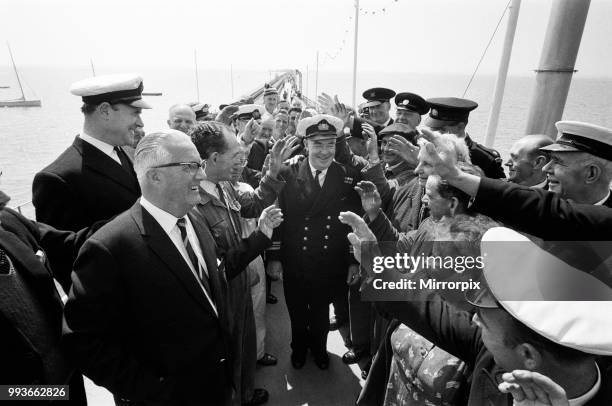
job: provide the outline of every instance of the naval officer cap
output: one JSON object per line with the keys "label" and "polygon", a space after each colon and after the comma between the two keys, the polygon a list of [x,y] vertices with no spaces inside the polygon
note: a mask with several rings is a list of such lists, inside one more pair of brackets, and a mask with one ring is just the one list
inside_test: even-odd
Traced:
{"label": "naval officer cap", "polygon": [[251,118],[260,119],[264,112],[264,108],[262,106],[255,104],[248,104],[244,105],[240,105],[236,115],[237,118],[243,120],[250,120]]}
{"label": "naval officer cap", "polygon": [[275,88],[271,86],[265,89],[263,94],[264,98],[265,96],[274,95],[278,95],[278,90]]}
{"label": "naval officer cap", "polygon": [[97,105],[106,102],[113,104],[126,104],[135,107],[145,109],[151,109],[150,105],[142,99],[143,85],[143,81],[141,77],[135,74],[118,74],[114,75],[109,75],[97,76],[79,81],[73,84],[70,88],[70,92],[77,96],[81,96],[84,103],[92,105]]}
{"label": "naval officer cap", "polygon": [[311,117],[304,118],[298,122],[297,131],[296,129],[297,134],[305,139],[311,139],[315,137],[322,139],[337,138],[339,131],[343,131],[344,124],[342,120],[330,115],[322,114],[318,114]]}
{"label": "naval officer cap", "polygon": [[205,117],[209,114],[210,107],[208,104],[204,103],[196,103],[192,105],[192,109],[196,115],[196,120],[198,120]]}
{"label": "naval officer cap", "polygon": [[555,143],[539,149],[539,150],[558,152],[586,152],[593,155],[607,160],[612,161],[612,129],[588,123],[575,121],[558,121],[556,125],[558,132],[558,137]]}
{"label": "naval officer cap", "polygon": [[378,133],[379,138],[382,139],[389,136],[398,135],[406,139],[412,143],[416,145],[416,140],[418,133],[414,128],[409,125],[402,123],[394,123],[387,126]]}
{"label": "naval officer cap", "polygon": [[433,98],[427,99],[430,109],[429,115],[424,124],[429,127],[435,128],[459,122],[465,122],[468,118],[470,112],[478,107],[478,104],[472,100],[452,97],[446,97],[442,98]]}
{"label": "naval officer cap", "polygon": [[416,94],[408,92],[403,92],[395,95],[395,103],[398,110],[405,110],[415,112],[421,115],[428,113],[430,109],[429,104],[420,96]]}
{"label": "naval officer cap", "polygon": [[585,353],[601,355],[612,355],[612,316],[612,282],[610,276],[611,248],[607,242],[535,242],[513,230],[502,227],[495,227],[484,233],[481,243],[481,253],[484,263],[480,288],[467,292],[466,297],[471,304],[483,308],[502,308],[514,318],[530,329],[553,342]]}
{"label": "naval officer cap", "polygon": [[377,106],[383,103],[388,102],[396,95],[395,91],[387,88],[378,87],[369,89],[363,92],[362,96],[368,101],[362,105],[364,107],[370,107]]}

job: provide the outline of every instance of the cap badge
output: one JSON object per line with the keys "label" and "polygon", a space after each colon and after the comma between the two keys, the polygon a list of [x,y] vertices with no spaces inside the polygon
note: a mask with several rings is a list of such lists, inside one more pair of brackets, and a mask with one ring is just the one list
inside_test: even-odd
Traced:
{"label": "cap badge", "polygon": [[373,98],[377,95],[376,94],[374,91],[370,93],[370,97]]}
{"label": "cap badge", "polygon": [[407,99],[406,99],[402,101],[402,103],[405,107],[406,106],[410,104],[410,101]]}
{"label": "cap badge", "polygon": [[329,126],[326,122],[322,122],[318,124],[317,129],[320,131],[325,131],[329,130]]}
{"label": "cap badge", "polygon": [[437,109],[433,109],[432,108],[431,113],[432,118],[433,116],[437,116],[438,114],[438,113]]}

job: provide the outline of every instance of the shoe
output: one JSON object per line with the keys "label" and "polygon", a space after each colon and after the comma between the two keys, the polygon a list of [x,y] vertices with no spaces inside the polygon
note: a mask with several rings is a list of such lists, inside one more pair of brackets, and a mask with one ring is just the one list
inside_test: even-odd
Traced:
{"label": "shoe", "polygon": [[365,370],[361,372],[361,378],[364,380],[366,380],[368,375],[368,371],[365,371]]}
{"label": "shoe", "polygon": [[371,361],[368,362],[368,363],[363,369],[361,373],[361,376],[363,380],[366,380],[368,376],[370,368],[371,368]]}
{"label": "shoe", "polygon": [[269,394],[268,391],[262,388],[255,388],[251,400],[245,403],[243,403],[243,406],[256,406],[261,405],[267,402],[269,398]]}
{"label": "shoe", "polygon": [[261,358],[257,360],[257,364],[263,366],[269,366],[276,365],[278,361],[277,362],[277,358],[272,355],[268,353],[265,353]]}
{"label": "shoe", "polygon": [[329,357],[327,353],[326,353],[322,356],[315,356],[314,359],[315,364],[319,369],[323,370],[327,370],[329,367]]}
{"label": "shoe", "polygon": [[365,356],[367,355],[367,351],[360,351],[348,350],[342,357],[342,361],[346,364],[348,365],[356,363],[360,360]]}
{"label": "shoe", "polygon": [[333,317],[330,317],[329,326],[329,331],[334,331],[338,330],[339,325],[338,327],[337,321],[335,316],[331,316]]}
{"label": "shoe", "polygon": [[301,369],[304,365],[306,361],[306,352],[292,351],[291,356],[291,361],[293,368],[297,369]]}
{"label": "shoe", "polygon": [[266,302],[270,304],[276,304],[278,301],[277,297],[274,295],[270,293],[268,293],[266,298]]}

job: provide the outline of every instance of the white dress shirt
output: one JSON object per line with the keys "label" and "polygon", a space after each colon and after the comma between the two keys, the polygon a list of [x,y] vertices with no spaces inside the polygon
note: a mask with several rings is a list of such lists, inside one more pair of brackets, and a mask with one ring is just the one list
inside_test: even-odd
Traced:
{"label": "white dress shirt", "polygon": [[604,202],[610,197],[611,191],[608,191],[608,193],[603,199],[593,205],[603,205]]}
{"label": "white dress shirt", "polygon": [[[320,186],[322,187],[325,181],[326,176],[328,169],[327,167],[325,170],[321,170],[321,172],[319,175],[317,180],[318,180]],[[312,166],[309,161],[309,164],[312,176],[313,176],[313,179],[316,179],[316,173],[317,169]]]}
{"label": "white dress shirt", "polygon": [[[198,264],[192,264],[184,244],[182,240],[180,231],[177,224],[178,218],[171,214],[159,208],[150,202],[144,197],[140,197],[140,205],[156,220],[181,254],[186,263],[189,267],[209,302],[218,316],[217,309],[212,299],[208,294],[202,285],[199,278],[198,271],[195,267]],[[184,216],[186,223],[186,227],[187,237],[201,266],[204,273],[208,276],[208,271],[204,260],[199,241],[188,216]]]}
{"label": "white dress shirt", "polygon": [[78,137],[93,146],[114,160],[121,166],[121,161],[118,155],[113,146],[103,141],[97,139],[89,135],[82,130]]}

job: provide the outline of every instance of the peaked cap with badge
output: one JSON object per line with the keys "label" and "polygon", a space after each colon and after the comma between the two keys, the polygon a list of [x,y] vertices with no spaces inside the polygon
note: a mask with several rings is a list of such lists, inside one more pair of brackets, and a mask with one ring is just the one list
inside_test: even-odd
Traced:
{"label": "peaked cap with badge", "polygon": [[612,129],[588,123],[575,121],[560,121],[556,123],[558,133],[558,137],[555,143],[539,149],[546,151],[559,152],[586,152],[590,154],[607,160],[612,162]]}
{"label": "peaked cap with badge", "polygon": [[427,99],[430,109],[429,116],[425,122],[426,126],[435,128],[458,122],[465,122],[469,116],[470,112],[478,107],[477,103],[471,100],[453,97],[443,97],[439,98],[433,98]]}
{"label": "peaked cap with badge", "polygon": [[107,75],[97,76],[79,81],[73,84],[70,88],[70,92],[74,95],[81,96],[84,103],[93,105],[97,105],[106,102],[113,104],[126,104],[136,108],[149,109],[152,107],[142,99],[143,85],[143,80],[139,75],[133,74],[116,74],[114,75]]}
{"label": "peaked cap with badge", "polygon": [[381,140],[388,136],[398,135],[406,139],[416,145],[416,137],[418,136],[418,132],[414,128],[409,125],[402,123],[394,123],[387,126],[378,133],[378,135]]}
{"label": "peaked cap with badge", "polygon": [[430,107],[426,100],[420,96],[416,94],[408,92],[403,92],[397,94],[394,101],[398,110],[405,110],[410,111],[423,115],[429,113]]}
{"label": "peaked cap with badge", "polygon": [[312,138],[316,136],[320,139],[329,138],[337,138],[339,131],[343,131],[344,124],[342,120],[330,115],[324,114],[319,114],[314,116],[305,118],[299,121],[297,128],[297,134],[305,139]]}
{"label": "peaked cap with badge", "polygon": [[396,95],[395,91],[387,88],[378,87],[376,88],[372,88],[364,91],[362,95],[367,101],[363,103],[363,107],[370,107],[377,106],[383,103],[388,102]]}
{"label": "peaked cap with badge", "polygon": [[236,118],[244,120],[250,120],[251,118],[260,119],[264,112],[264,107],[256,104],[244,104],[246,105],[241,105],[236,113]]}

